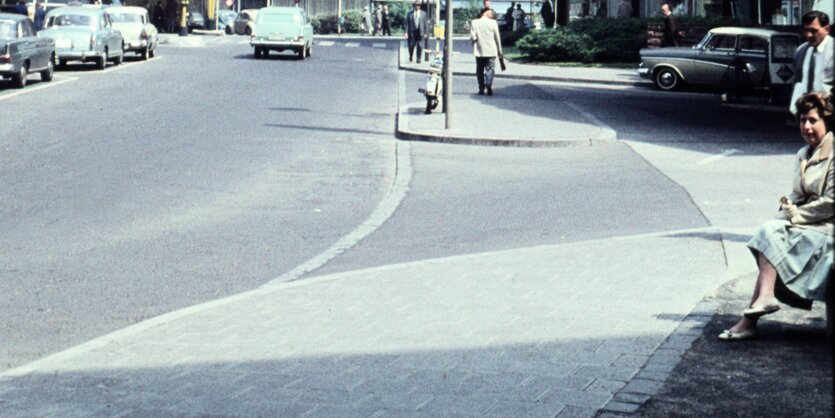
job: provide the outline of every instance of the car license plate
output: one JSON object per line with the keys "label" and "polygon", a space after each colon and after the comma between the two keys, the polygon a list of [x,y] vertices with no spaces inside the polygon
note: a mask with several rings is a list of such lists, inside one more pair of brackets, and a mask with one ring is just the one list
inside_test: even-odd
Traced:
{"label": "car license plate", "polygon": [[274,41],[282,41],[285,39],[284,36],[280,35],[271,35],[270,37],[269,35],[269,40]]}
{"label": "car license plate", "polygon": [[58,48],[67,49],[72,48],[72,41],[69,39],[56,39],[55,42],[55,47]]}

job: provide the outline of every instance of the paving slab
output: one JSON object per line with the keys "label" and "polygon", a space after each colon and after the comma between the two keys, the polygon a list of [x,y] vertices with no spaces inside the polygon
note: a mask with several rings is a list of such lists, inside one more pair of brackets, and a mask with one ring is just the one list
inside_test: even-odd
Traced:
{"label": "paving slab", "polygon": [[[366,416],[451,414],[461,416],[503,415],[512,410],[523,416],[589,416],[608,403],[635,399],[614,396],[625,387],[648,393],[659,384],[646,379],[630,381],[642,369],[647,349],[668,339],[725,271],[721,242],[664,233],[428,260],[319,277],[270,286],[158,317],[0,375],[0,416],[29,415],[141,414],[150,411],[159,416],[211,413],[299,416]],[[635,260],[652,260],[653,268],[635,269]],[[667,291],[671,282],[677,291]]]}

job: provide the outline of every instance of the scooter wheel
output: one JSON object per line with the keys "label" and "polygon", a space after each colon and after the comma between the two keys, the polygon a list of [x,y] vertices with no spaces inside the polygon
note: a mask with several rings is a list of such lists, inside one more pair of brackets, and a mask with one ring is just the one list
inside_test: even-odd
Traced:
{"label": "scooter wheel", "polygon": [[432,109],[436,109],[439,103],[439,101],[437,100],[432,100],[432,104],[431,107]]}
{"label": "scooter wheel", "polygon": [[427,102],[425,112],[425,114],[431,114],[431,112],[434,107],[432,104],[433,100],[431,98],[427,98]]}

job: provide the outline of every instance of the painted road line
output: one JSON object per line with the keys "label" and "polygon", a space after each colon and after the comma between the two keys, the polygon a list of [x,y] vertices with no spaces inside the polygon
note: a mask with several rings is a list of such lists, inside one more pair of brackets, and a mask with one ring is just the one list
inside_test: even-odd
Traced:
{"label": "painted road line", "polygon": [[321,41],[316,43],[318,46],[322,46],[329,47],[334,45],[336,43],[333,41]]}
{"label": "painted road line", "polygon": [[43,82],[28,88],[26,88],[13,92],[1,95],[0,96],[0,101],[19,96],[24,94],[33,92],[77,80],[79,79],[76,77],[61,76],[66,78],[59,80],[54,80],[50,82]]}
{"label": "painted road line", "polygon": [[726,149],[721,154],[710,157],[700,161],[696,164],[701,165],[708,164],[729,156],[735,154],[741,153],[741,151],[734,149]]}
{"label": "painted road line", "polygon": [[387,46],[387,44],[383,43],[375,43],[371,46],[374,48],[386,48]]}
{"label": "painted road line", "polygon": [[359,43],[351,42],[345,44],[346,47],[359,47],[360,45]]}

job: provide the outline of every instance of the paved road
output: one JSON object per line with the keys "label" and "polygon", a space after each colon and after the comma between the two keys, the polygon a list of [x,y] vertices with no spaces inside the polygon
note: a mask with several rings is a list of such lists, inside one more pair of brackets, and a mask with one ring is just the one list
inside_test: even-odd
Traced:
{"label": "paved road", "polygon": [[247,47],[230,44],[211,48],[160,48],[159,57],[146,63],[132,63],[98,72],[76,65],[56,77],[64,84],[34,84],[23,91],[0,90],[0,251],[3,255],[0,297],[0,369],[12,367],[158,314],[255,287],[275,278],[329,247],[367,217],[391,186],[395,166],[392,116],[396,110],[394,53],[370,48],[354,58],[332,52],[304,62],[278,57],[263,61],[252,60]]}
{"label": "paved road", "polygon": [[[96,72],[78,66],[60,74],[53,85],[34,83],[22,92],[0,90],[0,107],[6,110],[0,118],[1,193],[0,250],[4,255],[0,316],[0,371],[162,313],[256,287],[277,278],[326,249],[366,219],[390,189],[395,167],[395,142],[392,136],[396,97],[395,53],[398,42],[376,40],[319,42],[313,60],[301,62],[284,55],[255,62],[244,38],[233,36],[207,48],[161,48],[159,59]],[[319,274],[430,258],[708,225],[688,193],[643,159],[658,156],[661,165],[668,149],[644,148],[641,156],[625,145],[565,150],[531,150],[413,144],[414,175],[409,192],[394,215],[381,228],[315,273]],[[713,152],[739,140],[761,153],[788,150],[774,123],[736,129],[733,118],[718,118],[721,123],[699,142],[697,125],[678,122],[683,115],[709,122],[715,121],[716,103],[709,97],[684,94],[659,95],[639,90],[502,82],[496,89],[521,89],[558,100],[569,97],[638,144],[675,143],[675,147]],[[36,128],[23,115],[44,115]],[[657,116],[659,108],[676,112],[668,118]],[[409,75],[409,83],[420,84],[420,75]],[[700,174],[684,173],[685,181]]]}

